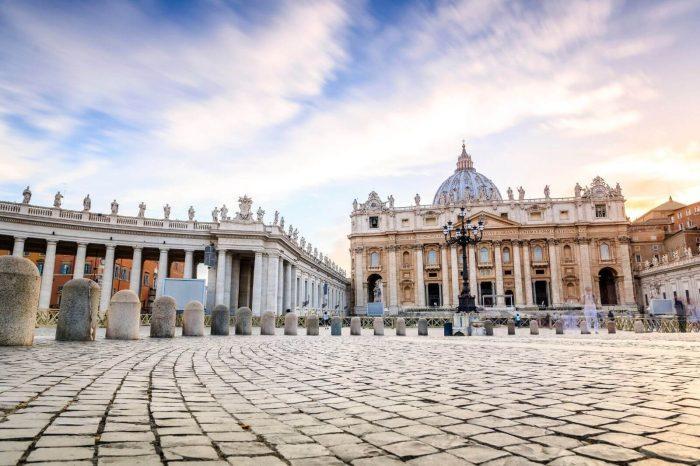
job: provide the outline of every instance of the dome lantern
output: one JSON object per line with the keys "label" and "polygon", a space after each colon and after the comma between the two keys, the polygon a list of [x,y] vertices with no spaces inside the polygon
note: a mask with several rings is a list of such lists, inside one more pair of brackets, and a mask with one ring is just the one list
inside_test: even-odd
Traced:
{"label": "dome lantern", "polygon": [[471,156],[466,150],[466,145],[463,140],[461,155],[458,158],[457,164],[455,172],[440,185],[434,197],[433,205],[441,205],[468,202],[499,201],[503,200],[496,185],[489,178],[478,172],[474,168]]}

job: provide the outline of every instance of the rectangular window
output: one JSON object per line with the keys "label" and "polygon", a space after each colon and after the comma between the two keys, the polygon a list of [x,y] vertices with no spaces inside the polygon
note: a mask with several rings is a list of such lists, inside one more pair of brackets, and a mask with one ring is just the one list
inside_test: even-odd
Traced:
{"label": "rectangular window", "polygon": [[607,216],[607,212],[606,205],[604,204],[596,204],[595,207],[595,217],[598,218],[606,218]]}
{"label": "rectangular window", "polygon": [[500,217],[504,219],[508,219],[508,213],[506,212],[500,214]]}
{"label": "rectangular window", "polygon": [[369,218],[369,227],[371,228],[375,228],[375,229],[379,227],[379,217],[377,216],[372,216],[370,217]]}
{"label": "rectangular window", "polygon": [[646,294],[644,295],[645,301],[645,305],[648,306],[649,304],[648,295]]}
{"label": "rectangular window", "polygon": [[91,264],[87,263],[84,266],[84,274],[90,274],[92,270],[91,268]]}
{"label": "rectangular window", "polygon": [[66,275],[70,274],[71,264],[67,262],[63,262],[61,265],[60,270],[60,274],[65,275]]}
{"label": "rectangular window", "polygon": [[641,255],[636,253],[635,258],[636,263],[641,263],[642,259],[641,261]]}
{"label": "rectangular window", "polygon": [[538,211],[534,212],[530,212],[529,215],[529,219],[537,221],[542,220],[543,217],[542,212]]}
{"label": "rectangular window", "polygon": [[425,225],[429,226],[433,226],[437,224],[437,220],[436,217],[426,217],[425,220]]}
{"label": "rectangular window", "polygon": [[401,225],[404,227],[408,227],[409,225],[409,219],[407,218],[402,218],[401,221]]}
{"label": "rectangular window", "polygon": [[568,220],[569,218],[569,211],[567,210],[561,210],[560,213],[560,219],[563,220]]}
{"label": "rectangular window", "polygon": [[544,269],[536,269],[535,272],[536,275],[544,275],[545,272]]}

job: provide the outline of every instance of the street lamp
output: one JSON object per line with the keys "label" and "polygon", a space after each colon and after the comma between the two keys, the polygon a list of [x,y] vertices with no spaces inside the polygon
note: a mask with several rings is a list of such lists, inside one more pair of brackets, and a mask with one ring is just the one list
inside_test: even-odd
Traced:
{"label": "street lamp", "polygon": [[467,266],[467,247],[470,243],[475,245],[482,239],[484,227],[484,220],[481,216],[476,224],[472,224],[470,219],[466,219],[467,215],[464,207],[461,207],[458,216],[458,225],[454,225],[450,220],[443,228],[446,244],[448,245],[459,244],[462,248],[462,290],[459,296],[459,302],[457,312],[471,313],[472,312],[478,312],[475,303],[475,296],[469,294],[468,267]]}

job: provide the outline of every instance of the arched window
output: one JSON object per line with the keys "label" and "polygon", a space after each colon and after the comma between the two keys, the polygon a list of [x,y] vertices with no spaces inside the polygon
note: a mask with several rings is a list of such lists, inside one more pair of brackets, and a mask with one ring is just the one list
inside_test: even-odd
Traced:
{"label": "arched window", "polygon": [[564,259],[567,261],[571,261],[572,259],[572,249],[570,245],[564,245],[563,250]]}
{"label": "arched window", "polygon": [[511,261],[511,256],[510,249],[507,247],[505,247],[502,252],[502,257],[503,263],[510,263]]}
{"label": "arched window", "polygon": [[378,252],[375,251],[370,254],[370,267],[379,267],[380,256]]}
{"label": "arched window", "polygon": [[606,243],[601,243],[599,247],[600,251],[600,259],[603,260],[610,260],[611,258],[609,245]]}
{"label": "arched window", "polygon": [[428,264],[431,265],[436,265],[437,263],[437,255],[436,251],[432,250],[428,252]]}
{"label": "arched window", "polygon": [[489,261],[489,251],[486,247],[482,247],[479,252],[479,261],[482,263],[488,263]]}
{"label": "arched window", "polygon": [[407,267],[410,266],[410,254],[408,251],[404,251],[402,257],[402,262],[403,266]]}
{"label": "arched window", "polygon": [[543,250],[541,246],[538,245],[534,247],[533,252],[533,258],[535,262],[541,262],[544,260],[543,255]]}

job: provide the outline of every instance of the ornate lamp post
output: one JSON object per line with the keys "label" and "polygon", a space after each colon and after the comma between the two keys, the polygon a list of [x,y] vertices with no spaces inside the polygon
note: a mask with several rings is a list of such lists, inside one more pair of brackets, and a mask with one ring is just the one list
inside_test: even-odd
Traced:
{"label": "ornate lamp post", "polygon": [[484,227],[484,222],[483,217],[479,219],[477,224],[472,224],[470,219],[466,219],[467,215],[464,207],[461,207],[458,216],[458,225],[453,225],[453,221],[449,221],[443,228],[446,244],[449,245],[457,244],[461,246],[462,250],[462,290],[459,296],[458,312],[470,313],[473,312],[478,312],[475,303],[475,296],[469,294],[469,288],[467,258],[467,247],[470,243],[475,245],[482,239]]}

